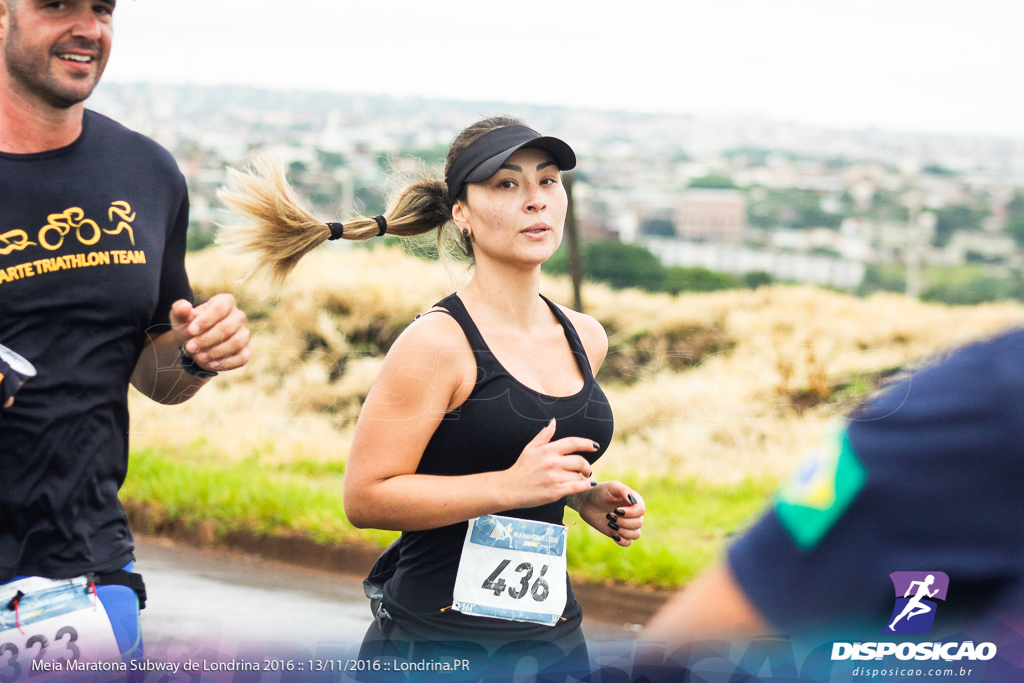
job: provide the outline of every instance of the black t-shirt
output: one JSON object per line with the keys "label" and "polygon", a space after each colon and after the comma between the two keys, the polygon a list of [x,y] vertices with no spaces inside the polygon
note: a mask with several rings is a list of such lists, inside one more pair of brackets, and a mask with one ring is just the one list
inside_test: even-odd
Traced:
{"label": "black t-shirt", "polygon": [[32,155],[0,154],[0,342],[33,362],[39,374],[23,385],[12,408],[0,410],[0,582],[19,574],[63,578],[121,567],[132,559],[133,545],[129,527],[117,495],[127,471],[128,448],[127,386],[149,331],[166,331],[171,303],[193,297],[183,268],[189,205],[184,179],[170,154],[154,142],[101,115],[86,110],[82,135],[68,147]]}
{"label": "black t-shirt", "polygon": [[1024,614],[1024,510],[1019,489],[1024,478],[1024,330],[1018,330],[960,349],[941,362],[916,372],[852,415],[849,423],[806,460],[782,488],[772,509],[728,549],[728,563],[743,592],[771,623],[792,633],[805,629],[877,634],[896,617],[894,605],[906,588],[891,573],[947,574],[948,594],[937,608],[938,615],[958,615],[972,622],[981,613],[1016,615]]}

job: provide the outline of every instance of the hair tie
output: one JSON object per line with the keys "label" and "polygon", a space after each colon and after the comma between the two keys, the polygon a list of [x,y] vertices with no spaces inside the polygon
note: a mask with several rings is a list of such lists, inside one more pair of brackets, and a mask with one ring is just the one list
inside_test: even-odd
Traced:
{"label": "hair tie", "polygon": [[379,215],[372,218],[377,224],[379,228],[378,237],[382,236],[386,233],[387,227],[387,221],[383,215]]}
{"label": "hair tie", "polygon": [[328,222],[326,225],[330,228],[331,234],[328,239],[332,241],[335,240],[342,239],[344,232],[344,227],[342,223],[336,222]]}

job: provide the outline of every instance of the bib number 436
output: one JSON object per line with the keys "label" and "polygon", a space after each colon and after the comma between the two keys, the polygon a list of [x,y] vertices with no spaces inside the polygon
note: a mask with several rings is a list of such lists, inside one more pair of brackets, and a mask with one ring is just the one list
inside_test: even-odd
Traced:
{"label": "bib number 436", "polygon": [[[529,592],[534,601],[541,602],[546,600],[550,594],[550,587],[544,577],[548,570],[548,565],[541,566],[538,578],[533,581],[532,588],[530,583],[534,573],[534,565],[529,562],[522,562],[516,567],[515,572],[525,574],[519,578],[520,583],[518,588],[509,585],[507,593],[514,599],[522,599]],[[482,584],[482,588],[493,590],[495,596],[500,596],[506,589],[506,580],[499,577],[512,561],[505,558],[493,571]]]}
{"label": "bib number 436", "polygon": [[566,549],[566,530],[564,526],[529,520],[490,515],[469,521],[453,592],[452,609],[464,614],[553,626],[559,622],[567,604]]}

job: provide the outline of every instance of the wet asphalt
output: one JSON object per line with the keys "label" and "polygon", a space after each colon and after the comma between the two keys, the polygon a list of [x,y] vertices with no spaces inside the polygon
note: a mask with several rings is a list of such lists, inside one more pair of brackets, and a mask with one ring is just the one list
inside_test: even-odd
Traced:
{"label": "wet asphalt", "polygon": [[[147,608],[142,612],[142,630],[147,653],[171,657],[189,652],[234,653],[250,647],[292,651],[302,648],[311,653],[328,646],[338,653],[356,649],[371,621],[369,603],[363,592],[360,578],[304,568],[230,550],[199,549],[158,538],[136,538],[137,570],[145,576],[148,596]],[[588,640],[627,640],[636,636],[627,626],[614,626],[585,619],[584,628]]]}

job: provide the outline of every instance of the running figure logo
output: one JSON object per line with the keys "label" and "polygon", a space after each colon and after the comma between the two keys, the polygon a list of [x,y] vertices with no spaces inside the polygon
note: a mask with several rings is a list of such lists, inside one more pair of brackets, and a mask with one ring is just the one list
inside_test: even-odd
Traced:
{"label": "running figure logo", "polygon": [[926,572],[896,572],[889,574],[894,586],[896,596],[894,609],[889,623],[882,633],[891,634],[923,634],[932,627],[936,614],[937,600],[945,601],[948,588],[949,578],[945,573],[936,571]]}
{"label": "running figure logo", "polygon": [[504,526],[501,522],[495,521],[494,527],[492,529],[489,536],[499,541],[502,541],[511,539],[512,533],[512,522]]}

